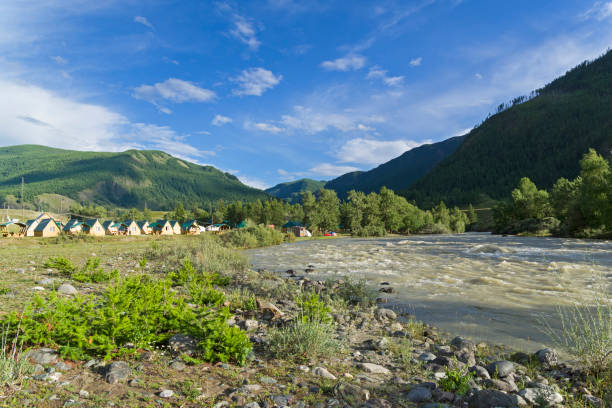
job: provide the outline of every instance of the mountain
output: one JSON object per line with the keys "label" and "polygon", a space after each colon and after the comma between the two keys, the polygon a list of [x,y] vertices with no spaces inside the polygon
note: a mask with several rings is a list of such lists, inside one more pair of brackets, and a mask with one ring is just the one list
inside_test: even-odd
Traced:
{"label": "mountain", "polygon": [[340,197],[345,197],[347,192],[353,189],[367,193],[380,190],[383,185],[395,191],[405,189],[423,176],[437,164],[455,151],[464,142],[464,136],[457,136],[437,143],[424,145],[414,148],[391,160],[371,170],[364,172],[358,171],[345,174],[328,182],[324,188],[335,190]]}
{"label": "mountain", "polygon": [[449,204],[479,203],[489,198],[500,199],[508,197],[512,189],[516,187],[521,177],[528,177],[541,188],[550,188],[559,177],[575,178],[579,172],[579,161],[590,146],[607,157],[612,149],[612,51],[591,62],[584,62],[528,97],[517,98],[509,105],[500,105],[498,113],[490,117],[468,134],[466,140],[456,151],[402,194],[424,206],[430,206],[444,199]]}
{"label": "mountain", "polygon": [[265,192],[280,199],[284,199],[292,203],[299,202],[302,192],[308,191],[315,192],[324,187],[327,181],[319,181],[307,178],[290,182],[282,183],[268,189]]}
{"label": "mountain", "polygon": [[201,166],[172,156],[160,151],[129,150],[121,153],[91,152],[64,150],[35,145],[20,145],[9,147],[0,147],[0,200],[8,194],[19,196],[21,188],[21,177],[25,179],[25,201],[32,202],[36,197],[49,193],[62,195],[78,201],[94,202],[105,205],[142,208],[145,202],[150,209],[170,209],[180,201],[187,207],[196,204],[201,206],[219,199],[232,200],[240,199],[249,200],[267,197],[264,192],[244,185],[234,176],[210,166]]}

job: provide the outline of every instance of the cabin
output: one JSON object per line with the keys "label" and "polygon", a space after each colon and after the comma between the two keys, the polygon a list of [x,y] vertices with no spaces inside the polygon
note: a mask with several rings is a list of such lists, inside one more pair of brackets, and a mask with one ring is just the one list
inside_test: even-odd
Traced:
{"label": "cabin", "polygon": [[5,237],[15,237],[13,236],[22,237],[25,235],[27,229],[27,225],[16,220],[8,220],[0,225],[0,236]]}
{"label": "cabin", "polygon": [[174,231],[169,221],[167,220],[159,220],[157,221],[152,223],[148,226],[152,229],[152,233],[158,235],[173,235]]}
{"label": "cabin", "polygon": [[62,229],[63,232],[72,235],[79,234],[83,231],[82,227],[83,223],[77,219],[70,219],[65,225]]}
{"label": "cabin", "polygon": [[152,229],[149,222],[145,220],[141,220],[143,221],[137,221],[136,223],[140,230],[140,233],[143,235],[148,235],[152,233]]}
{"label": "cabin", "polygon": [[82,225],[82,230],[84,234],[95,236],[103,236],[106,234],[104,228],[98,219],[89,219],[84,221]]}
{"label": "cabin", "polygon": [[110,220],[108,221],[104,221],[102,224],[103,227],[105,232],[105,235],[118,235],[119,233],[119,228],[120,224]]}
{"label": "cabin", "polygon": [[173,230],[173,233],[177,235],[180,235],[182,232],[181,225],[178,221],[174,220],[169,220],[170,224]]}
{"label": "cabin", "polygon": [[119,224],[120,225],[119,229],[121,235],[141,235],[141,231],[139,226],[136,221],[132,220],[127,220]]}
{"label": "cabin", "polygon": [[311,236],[311,233],[301,223],[293,221],[290,221],[283,225],[282,225],[281,229],[283,233],[292,233],[294,236],[299,237],[304,237]]}
{"label": "cabin", "polygon": [[206,231],[213,232],[219,234],[220,234],[230,229],[229,225],[224,223],[220,223],[222,224],[213,224],[206,227]]}
{"label": "cabin", "polygon": [[35,236],[34,232],[37,227],[39,223],[46,219],[52,219],[51,215],[45,212],[43,212],[37,217],[35,219],[26,221],[26,230],[24,235],[27,236]]}
{"label": "cabin", "polygon": [[199,235],[201,231],[199,225],[196,220],[189,220],[184,223],[181,228],[182,230],[182,234],[185,235]]}
{"label": "cabin", "polygon": [[46,218],[48,219],[44,219],[38,223],[34,231],[34,236],[39,237],[56,237],[60,234],[61,230],[61,223],[51,218]]}

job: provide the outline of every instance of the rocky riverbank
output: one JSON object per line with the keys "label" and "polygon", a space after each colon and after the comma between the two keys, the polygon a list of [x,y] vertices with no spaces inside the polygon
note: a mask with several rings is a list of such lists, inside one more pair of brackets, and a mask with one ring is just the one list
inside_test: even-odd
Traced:
{"label": "rocky riverbank", "polygon": [[[191,358],[196,349],[195,339],[183,334],[174,335],[167,344],[154,351],[143,351],[130,360],[73,362],[61,358],[56,350],[46,348],[30,350],[27,355],[34,365],[34,371],[21,384],[2,390],[0,406],[102,406],[259,407],[464,407],[581,406],[603,407],[610,403],[591,381],[589,373],[560,361],[556,352],[549,347],[532,354],[510,351],[502,347],[482,343],[478,344],[461,337],[446,337],[433,328],[385,307],[385,295],[393,289],[385,285],[379,288],[378,304],[361,302],[359,290],[353,284],[351,296],[347,296],[347,282],[340,280],[323,282],[314,280],[293,271],[281,276],[264,271],[250,271],[224,291],[254,291],[257,301],[253,307],[235,310],[231,323],[247,331],[254,347],[244,367],[224,363],[212,364],[198,362]],[[279,330],[290,328],[303,318],[304,306],[300,302],[299,293],[319,293],[322,299],[345,299],[329,302],[331,321],[327,323],[330,339],[338,346],[333,353],[317,353],[316,349],[301,356],[280,359],[273,351]]]}

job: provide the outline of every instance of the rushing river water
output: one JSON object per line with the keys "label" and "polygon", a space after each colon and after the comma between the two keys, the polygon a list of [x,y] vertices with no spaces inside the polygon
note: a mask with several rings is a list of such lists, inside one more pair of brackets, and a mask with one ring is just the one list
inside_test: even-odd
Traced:
{"label": "rushing river water", "polygon": [[[557,308],[593,299],[598,285],[612,283],[612,242],[530,237],[504,237],[481,233],[469,233],[460,235],[437,235],[374,239],[339,239],[308,241],[248,251],[250,260],[254,267],[281,273],[293,268],[298,274],[312,264],[316,271],[305,276],[318,278],[348,276],[367,279],[373,286],[388,281],[396,291],[390,297],[392,307],[407,311],[419,319],[437,326],[453,334],[468,336],[477,341],[486,340],[530,351],[551,342],[542,331],[542,317],[554,327],[558,327]],[[609,291],[605,298],[610,301]]]}

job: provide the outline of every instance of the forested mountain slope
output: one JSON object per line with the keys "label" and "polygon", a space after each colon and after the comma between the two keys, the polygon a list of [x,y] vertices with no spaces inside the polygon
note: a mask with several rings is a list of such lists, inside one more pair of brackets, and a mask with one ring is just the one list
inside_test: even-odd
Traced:
{"label": "forested mountain slope", "polygon": [[35,145],[21,145],[9,147],[0,147],[0,203],[7,193],[19,197],[21,186],[21,177],[25,179],[25,201],[31,202],[36,196],[46,193],[60,194],[75,200],[122,207],[143,207],[145,201],[150,209],[171,209],[180,201],[189,206],[196,204],[201,206],[219,199],[233,200],[240,199],[249,200],[268,197],[263,191],[243,185],[234,175],[222,172],[211,166],[202,166],[179,159],[160,151],[146,151],[132,150],[116,153],[71,151]]}
{"label": "forested mountain slope", "polygon": [[518,98],[512,106],[500,108],[500,112],[490,117],[468,134],[466,140],[456,151],[403,193],[409,199],[414,199],[419,205],[430,206],[443,199],[450,205],[482,202],[488,198],[499,199],[506,197],[522,177],[529,177],[539,188],[549,188],[559,177],[574,178],[579,172],[579,159],[591,147],[607,157],[612,147],[612,51],[596,60],[583,63],[533,94],[531,100]]}
{"label": "forested mountain slope", "polygon": [[437,164],[456,150],[464,140],[464,136],[458,136],[436,143],[423,145],[410,150],[395,158],[371,170],[364,172],[357,171],[345,174],[328,182],[324,187],[336,191],[340,197],[345,197],[347,192],[353,189],[367,193],[380,190],[383,185],[395,191],[405,189],[422,177]]}
{"label": "forested mountain slope", "polygon": [[301,193],[307,191],[316,192],[325,186],[326,182],[324,181],[319,181],[305,178],[298,180],[279,184],[264,191],[277,198],[284,199],[292,203],[300,202]]}

